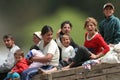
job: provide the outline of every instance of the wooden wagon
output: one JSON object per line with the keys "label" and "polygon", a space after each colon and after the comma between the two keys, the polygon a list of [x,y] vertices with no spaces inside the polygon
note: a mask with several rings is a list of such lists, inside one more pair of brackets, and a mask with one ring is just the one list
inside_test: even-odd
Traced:
{"label": "wooden wagon", "polygon": [[47,74],[38,74],[31,79],[34,80],[120,80],[120,64],[111,64],[103,63],[98,65],[92,66],[92,69],[91,70],[87,70],[83,68],[79,67],[73,68],[71,68],[67,70],[60,70]]}

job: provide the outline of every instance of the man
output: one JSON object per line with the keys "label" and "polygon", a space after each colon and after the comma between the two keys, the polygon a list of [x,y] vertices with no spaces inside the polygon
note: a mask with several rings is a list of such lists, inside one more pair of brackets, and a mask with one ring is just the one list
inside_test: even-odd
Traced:
{"label": "man", "polygon": [[1,66],[0,64],[0,80],[3,80],[8,72],[9,71],[10,71],[12,67],[13,67],[15,63],[14,54],[16,50],[21,49],[16,45],[15,44],[14,39],[12,35],[8,34],[9,35],[4,35],[3,38],[4,43],[7,49],[8,47],[9,50],[8,55],[6,60],[5,61]]}
{"label": "man", "polygon": [[99,26],[99,28],[100,34],[101,34],[108,45],[114,44],[118,44],[120,41],[120,20],[116,17],[113,15],[115,9],[114,8],[114,7],[112,3],[106,3],[103,7],[103,11],[105,18],[106,19],[102,20]]}

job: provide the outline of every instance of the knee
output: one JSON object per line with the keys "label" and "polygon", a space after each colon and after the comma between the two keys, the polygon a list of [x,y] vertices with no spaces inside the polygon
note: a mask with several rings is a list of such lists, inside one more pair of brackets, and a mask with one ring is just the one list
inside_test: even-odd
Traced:
{"label": "knee", "polygon": [[13,73],[12,78],[20,78],[20,77],[19,73],[15,73],[17,72]]}
{"label": "knee", "polygon": [[25,76],[26,75],[26,71],[23,71],[21,74],[21,76]]}

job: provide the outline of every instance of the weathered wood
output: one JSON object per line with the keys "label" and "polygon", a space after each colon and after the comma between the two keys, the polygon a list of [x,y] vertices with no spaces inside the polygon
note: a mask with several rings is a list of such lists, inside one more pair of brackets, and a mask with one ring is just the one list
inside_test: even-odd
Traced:
{"label": "weathered wood", "polygon": [[49,74],[39,74],[33,77],[32,80],[119,80],[120,78],[120,64],[110,64],[102,63],[104,64],[99,64],[94,66],[93,65],[91,70],[87,70],[83,68],[79,67],[73,68],[66,70],[61,70],[53,72]]}

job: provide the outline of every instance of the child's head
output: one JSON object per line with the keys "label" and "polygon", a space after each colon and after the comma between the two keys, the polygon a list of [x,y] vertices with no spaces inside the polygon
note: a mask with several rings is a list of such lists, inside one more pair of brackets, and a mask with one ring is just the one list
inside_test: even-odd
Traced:
{"label": "child's head", "polygon": [[68,34],[64,34],[61,39],[61,41],[64,47],[68,47],[70,45],[71,39],[69,35]]}
{"label": "child's head", "polygon": [[95,18],[89,17],[88,17],[85,22],[84,26],[84,30],[85,29],[89,32],[98,31],[97,26],[97,22]]}
{"label": "child's head", "polygon": [[114,7],[112,3],[106,3],[103,7],[103,12],[106,17],[108,17],[112,15],[113,15],[114,11]]}
{"label": "child's head", "polygon": [[18,50],[14,53],[14,58],[15,56],[16,61],[20,61],[23,57],[24,59],[24,54],[23,50],[20,49]]}

